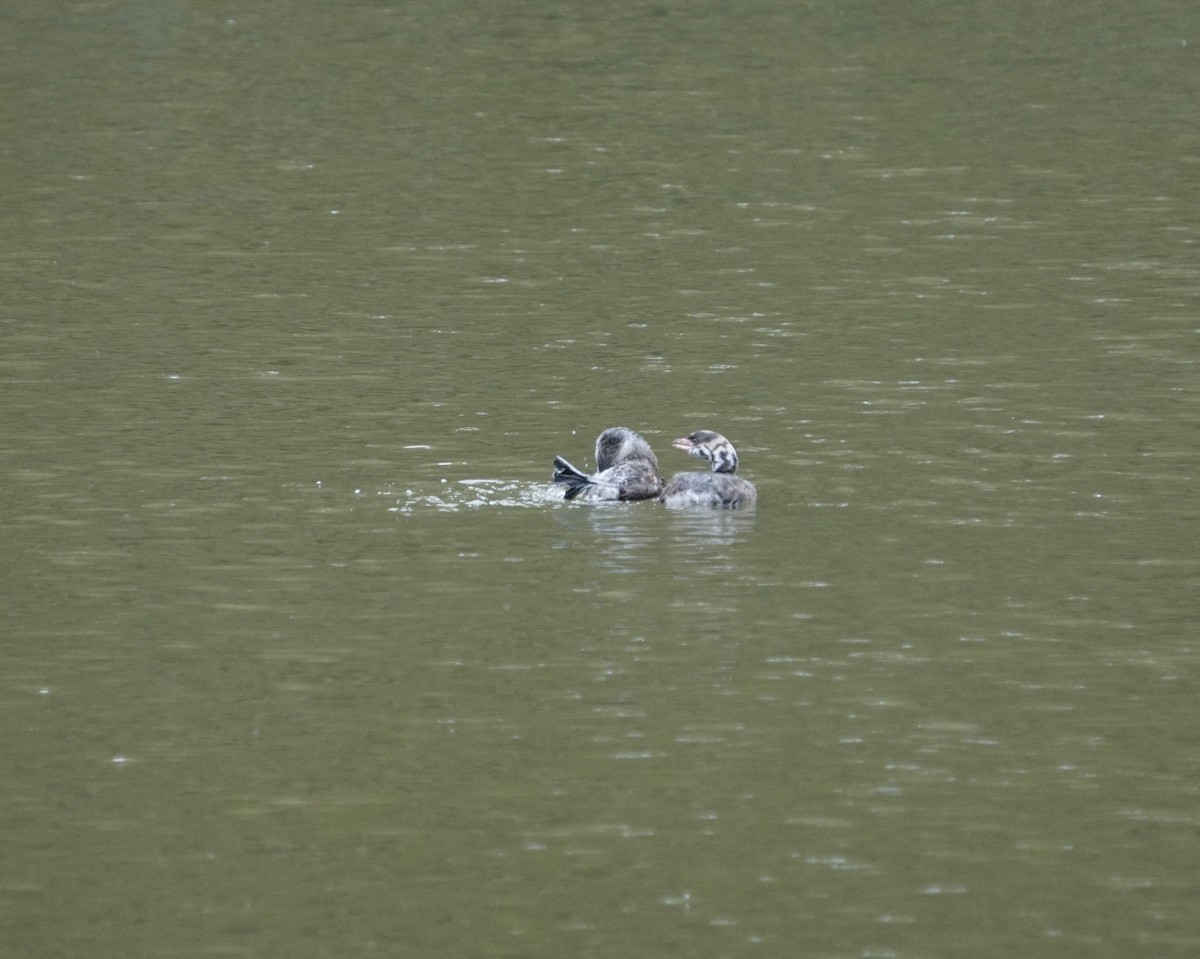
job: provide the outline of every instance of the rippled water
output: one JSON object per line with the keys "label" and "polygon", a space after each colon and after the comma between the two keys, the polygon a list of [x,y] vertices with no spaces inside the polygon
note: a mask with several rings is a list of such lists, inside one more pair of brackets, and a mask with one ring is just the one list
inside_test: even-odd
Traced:
{"label": "rippled water", "polygon": [[[1197,597],[1198,337],[1195,18],[1186,4],[1037,10],[1014,4],[581,6],[368,4],[216,11],[177,4],[15,6],[0,37],[7,226],[0,241],[3,634],[0,937],[21,956],[233,954],[962,956],[1195,954]],[[698,427],[732,438],[761,499],[750,513],[564,503],[548,481],[554,454],[586,463],[596,433],[617,424],[645,433],[667,473],[694,467],[669,441]]]}

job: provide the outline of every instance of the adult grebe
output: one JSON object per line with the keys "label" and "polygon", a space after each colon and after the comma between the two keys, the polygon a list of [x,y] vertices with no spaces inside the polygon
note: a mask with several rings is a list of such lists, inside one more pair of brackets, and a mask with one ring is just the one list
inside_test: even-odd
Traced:
{"label": "adult grebe", "polygon": [[732,444],[721,434],[707,430],[698,430],[673,442],[673,447],[708,461],[711,465],[712,472],[679,472],[667,482],[659,498],[669,507],[703,506],[733,508],[752,506],[756,503],[756,489],[752,483],[735,475],[739,463],[737,454]]}
{"label": "adult grebe", "polygon": [[627,428],[619,427],[604,430],[596,440],[595,449],[596,474],[588,474],[575,467],[561,456],[555,456],[554,463],[553,482],[566,486],[564,498],[570,500],[578,498],[586,501],[637,500],[656,498],[663,490],[663,482],[658,470],[657,460],[649,444],[637,433]]}

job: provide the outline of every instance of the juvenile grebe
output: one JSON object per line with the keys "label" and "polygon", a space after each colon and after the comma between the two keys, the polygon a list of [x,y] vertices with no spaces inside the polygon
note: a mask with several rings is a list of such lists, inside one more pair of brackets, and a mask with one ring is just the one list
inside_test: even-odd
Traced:
{"label": "juvenile grebe", "polygon": [[605,429],[596,440],[595,449],[596,474],[588,474],[575,467],[561,456],[555,456],[554,463],[553,482],[566,486],[564,498],[570,500],[577,498],[588,501],[652,499],[663,491],[663,482],[658,470],[657,460],[649,444],[638,434],[624,427]]}
{"label": "juvenile grebe", "polygon": [[669,507],[701,506],[735,508],[754,505],[756,501],[756,489],[752,483],[735,475],[739,463],[737,454],[732,444],[721,434],[707,430],[699,430],[673,442],[673,447],[708,461],[711,465],[712,472],[679,472],[667,482],[659,498]]}

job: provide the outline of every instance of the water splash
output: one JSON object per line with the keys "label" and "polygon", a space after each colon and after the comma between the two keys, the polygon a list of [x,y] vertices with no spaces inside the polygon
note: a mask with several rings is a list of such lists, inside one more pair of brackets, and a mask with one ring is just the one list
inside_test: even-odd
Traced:
{"label": "water splash", "polygon": [[[435,494],[407,488],[399,497],[395,505],[389,508],[391,512],[410,513],[428,509],[451,512],[488,507],[510,507],[531,508],[562,502],[561,490],[542,484],[534,484],[481,478],[461,480],[446,484]],[[392,491],[384,491],[381,495],[390,496],[397,495]]]}

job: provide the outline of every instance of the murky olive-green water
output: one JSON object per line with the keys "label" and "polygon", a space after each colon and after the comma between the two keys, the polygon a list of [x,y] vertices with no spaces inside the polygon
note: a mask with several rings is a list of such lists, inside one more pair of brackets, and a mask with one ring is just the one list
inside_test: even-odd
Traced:
{"label": "murky olive-green water", "polygon": [[[12,3],[0,17],[0,536],[0,952],[23,957],[235,956],[696,957],[1188,956],[1200,951],[1200,553],[1200,60],[1200,19],[1191,3],[659,3],[55,3]],[[729,434],[761,499],[751,513],[670,512],[652,503],[591,507],[561,503],[547,485],[553,454],[587,462],[596,432],[616,424],[642,430],[668,472],[693,466],[669,441],[701,426]]]}

